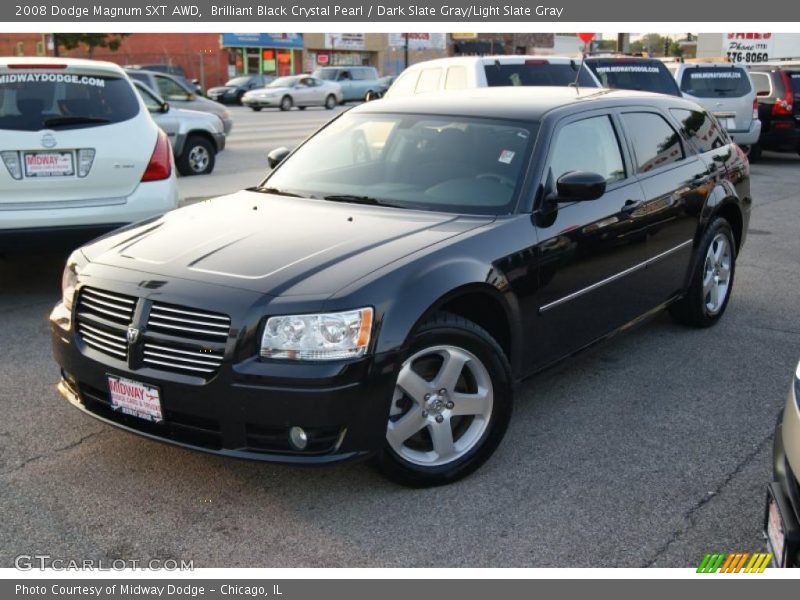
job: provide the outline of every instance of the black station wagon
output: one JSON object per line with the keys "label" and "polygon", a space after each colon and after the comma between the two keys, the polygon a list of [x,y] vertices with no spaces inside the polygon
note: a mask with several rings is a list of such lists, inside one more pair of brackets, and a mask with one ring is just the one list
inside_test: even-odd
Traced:
{"label": "black station wagon", "polygon": [[63,376],[58,389],[74,406],[103,421],[146,436],[221,455],[287,463],[327,463],[372,455],[385,475],[410,486],[451,482],[473,471],[495,451],[510,421],[515,383],[665,307],[679,322],[703,328],[719,320],[731,296],[736,256],[745,240],[751,205],[748,161],[716,121],[696,104],[680,98],[639,92],[561,88],[489,88],[367,103],[342,114],[293,151],[271,152],[272,171],[258,187],[198,204],[117,231],[72,253],[63,275],[63,298],[51,314],[54,351]]}

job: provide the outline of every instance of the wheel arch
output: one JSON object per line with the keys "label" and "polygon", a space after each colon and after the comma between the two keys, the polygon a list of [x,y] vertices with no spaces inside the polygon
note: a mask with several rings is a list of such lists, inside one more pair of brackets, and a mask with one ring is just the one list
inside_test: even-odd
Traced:
{"label": "wheel arch", "polygon": [[208,131],[201,129],[194,129],[189,131],[185,134],[183,146],[183,150],[185,150],[188,144],[188,141],[193,137],[200,137],[204,139],[210,143],[216,152],[220,151],[219,150],[216,141],[212,135]]}
{"label": "wheel arch", "polygon": [[707,228],[715,217],[724,217],[730,225],[734,236],[737,255],[743,243],[745,234],[744,227],[744,217],[741,202],[732,186],[726,181],[714,187],[705,204],[704,217],[697,232],[695,242],[699,241]]}

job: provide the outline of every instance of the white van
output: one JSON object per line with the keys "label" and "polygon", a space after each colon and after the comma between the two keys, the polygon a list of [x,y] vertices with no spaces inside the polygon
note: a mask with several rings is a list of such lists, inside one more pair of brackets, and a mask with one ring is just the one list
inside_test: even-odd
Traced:
{"label": "white van", "polygon": [[[90,237],[120,226],[161,214],[176,207],[178,194],[173,157],[167,137],[157,126],[129,78],[119,66],[105,62],[62,58],[0,57],[0,220],[0,243],[14,248],[18,242],[49,238],[60,233],[70,237]],[[43,232],[47,238],[36,237]]]}
{"label": "white van", "polygon": [[442,58],[414,64],[401,73],[383,97],[393,98],[437,91],[506,86],[566,86],[576,84],[582,87],[601,87],[597,78],[581,62],[581,58],[525,55],[507,55],[503,56],[473,56]]}

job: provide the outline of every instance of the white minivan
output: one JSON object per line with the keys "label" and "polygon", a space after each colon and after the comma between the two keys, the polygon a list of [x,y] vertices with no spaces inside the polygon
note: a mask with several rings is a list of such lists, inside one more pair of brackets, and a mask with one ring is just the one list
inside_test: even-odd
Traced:
{"label": "white minivan", "polygon": [[560,86],[577,85],[583,87],[601,87],[600,82],[578,58],[528,55],[504,55],[500,56],[468,56],[437,59],[421,62],[410,66],[399,75],[383,97],[393,98],[437,91],[506,86]]}
{"label": "white minivan", "polygon": [[178,206],[178,191],[172,154],[167,136],[158,128],[130,80],[119,66],[105,62],[60,58],[0,57],[0,237],[0,244],[8,250],[34,240],[44,241],[55,236],[88,238],[120,226],[162,214]]}

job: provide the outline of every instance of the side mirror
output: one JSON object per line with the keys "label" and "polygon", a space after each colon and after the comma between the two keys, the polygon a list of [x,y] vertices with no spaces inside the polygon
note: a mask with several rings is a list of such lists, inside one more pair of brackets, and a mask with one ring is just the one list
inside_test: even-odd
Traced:
{"label": "side mirror", "polygon": [[275,149],[268,153],[267,160],[269,167],[273,169],[285,159],[291,152],[288,148],[284,147],[280,147]]}
{"label": "side mirror", "polygon": [[163,102],[160,107],[160,111],[161,113],[165,113],[169,112],[170,108],[170,106],[168,102]]}
{"label": "side mirror", "polygon": [[605,193],[606,187],[606,179],[601,175],[596,173],[580,171],[572,171],[564,174],[557,181],[556,185],[558,201],[586,201],[598,199]]}

